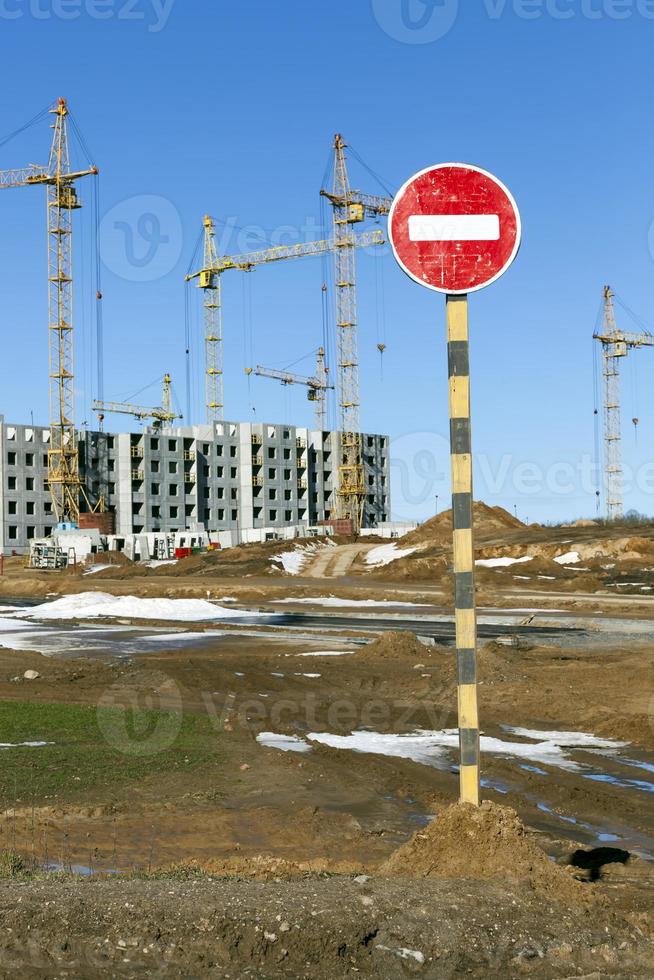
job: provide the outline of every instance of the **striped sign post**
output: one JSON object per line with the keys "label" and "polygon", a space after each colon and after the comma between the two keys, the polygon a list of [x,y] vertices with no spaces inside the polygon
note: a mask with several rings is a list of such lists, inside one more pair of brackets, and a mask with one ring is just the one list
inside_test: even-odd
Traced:
{"label": "striped sign post", "polygon": [[517,205],[507,188],[490,173],[467,164],[441,164],[419,172],[402,187],[395,199],[389,215],[389,235],[395,256],[402,270],[419,284],[446,295],[446,309],[452,496],[453,550],[460,756],[460,800],[478,806],[480,802],[480,766],[473,521],[473,494],[470,393],[468,294],[481,289],[498,279],[514,261],[521,242],[521,223]]}
{"label": "striped sign post", "polygon": [[468,296],[448,295],[446,303],[449,391],[453,542],[453,566],[454,578],[460,754],[460,800],[479,805],[480,799],[478,697],[477,692],[477,633],[474,576],[472,453],[471,440],[468,305]]}

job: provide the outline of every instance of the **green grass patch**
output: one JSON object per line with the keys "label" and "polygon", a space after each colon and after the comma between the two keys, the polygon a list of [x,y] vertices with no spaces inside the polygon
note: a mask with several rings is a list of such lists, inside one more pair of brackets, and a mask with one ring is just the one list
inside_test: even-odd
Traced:
{"label": "green grass patch", "polygon": [[[208,715],[134,708],[0,701],[0,742],[18,746],[0,750],[0,800],[4,807],[48,800],[68,799],[82,796],[90,790],[100,791],[103,796],[112,795],[120,786],[149,778],[205,767],[211,768],[221,762],[221,740]],[[43,746],[28,747],[17,744],[30,741],[52,743]]]}

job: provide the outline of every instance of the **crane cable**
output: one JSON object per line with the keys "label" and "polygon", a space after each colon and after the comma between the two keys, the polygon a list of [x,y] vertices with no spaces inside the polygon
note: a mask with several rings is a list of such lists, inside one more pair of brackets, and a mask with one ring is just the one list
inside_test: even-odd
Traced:
{"label": "crane cable", "polygon": [[[185,285],[184,337],[185,345],[185,377],[186,399],[186,411],[185,420],[190,426],[192,418],[192,373],[191,368],[192,346],[192,327],[191,322],[192,316],[191,283],[187,279]],[[197,266],[199,254],[205,232],[201,230],[197,237],[187,268],[187,275],[191,275]]]}
{"label": "crane cable", "polygon": [[145,391],[148,390],[156,385],[162,385],[164,380],[165,375],[162,375],[147,384],[127,397],[122,399],[121,400],[127,403],[132,403],[140,395]]}
{"label": "crane cable", "polygon": [[[104,401],[104,336],[102,300],[103,296],[102,287],[100,233],[100,175],[96,172],[95,179],[92,183],[92,224],[93,274],[96,300],[95,311],[96,378],[97,397],[99,401]],[[68,118],[74,135],[89,166],[95,168],[95,159],[83,134],[74,114],[68,109]]]}
{"label": "crane cable", "polygon": [[368,166],[360,155],[352,145],[348,142],[348,147],[351,154],[366,171],[379,185],[389,197],[394,197],[395,195],[393,191],[389,188],[388,183],[381,176]]}
{"label": "crane cable", "polygon": [[377,340],[377,349],[380,355],[380,379],[383,384],[384,378],[384,354],[387,348],[386,341],[385,285],[384,280],[384,270],[381,264],[381,256],[379,251],[375,249],[374,258],[375,282],[375,308]]}
{"label": "crane cable", "polygon": [[640,421],[639,416],[638,366],[638,362],[637,358],[630,358],[631,384],[632,402],[634,413],[632,420],[634,427],[634,432],[635,444],[638,445],[638,426]]}
{"label": "crane cable", "polygon": [[[600,438],[600,385],[599,381],[600,371],[598,344],[593,337],[592,344],[593,370],[594,429],[594,469],[596,477],[596,487],[595,491],[596,501],[596,514],[600,515],[601,505],[601,474],[603,470],[603,461]],[[602,315],[603,304],[601,304],[597,315],[594,333],[598,332]]]}
{"label": "crane cable", "polygon": [[[329,288],[331,284],[333,294],[334,271],[333,258],[326,253],[321,257],[322,273],[321,289],[322,293],[322,323],[323,345],[325,352],[325,368],[329,377],[332,364],[336,366],[336,376],[333,383],[338,386],[340,382],[338,367],[338,360],[336,352],[335,323],[332,319],[333,304],[329,303]],[[326,414],[325,425],[335,431],[338,427],[338,395],[334,398],[329,398],[329,392],[326,392]],[[329,238],[326,198],[321,195],[320,200],[320,221],[324,240]],[[322,181],[325,187],[333,161],[333,156],[330,152],[326,173]]]}
{"label": "crane cable", "polygon": [[0,139],[0,147],[3,146],[38,122],[49,114],[51,107],[49,104],[23,125]]}

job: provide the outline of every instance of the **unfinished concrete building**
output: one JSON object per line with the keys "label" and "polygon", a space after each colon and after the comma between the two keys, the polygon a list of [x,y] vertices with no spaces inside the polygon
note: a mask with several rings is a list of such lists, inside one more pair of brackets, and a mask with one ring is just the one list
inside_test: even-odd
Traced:
{"label": "unfinished concrete building", "polygon": [[[79,432],[80,470],[92,502],[104,496],[107,508],[115,514],[116,534],[205,528],[209,532],[235,531],[235,543],[247,529],[274,530],[293,525],[313,525],[336,516],[339,434],[277,424],[218,422],[212,424],[117,433],[89,431]],[[47,535],[55,523],[47,482],[49,428],[9,424],[0,415],[0,550],[6,554],[25,554],[32,539]],[[369,528],[390,520],[389,439],[385,436],[364,434],[362,446],[367,490],[363,526]]]}

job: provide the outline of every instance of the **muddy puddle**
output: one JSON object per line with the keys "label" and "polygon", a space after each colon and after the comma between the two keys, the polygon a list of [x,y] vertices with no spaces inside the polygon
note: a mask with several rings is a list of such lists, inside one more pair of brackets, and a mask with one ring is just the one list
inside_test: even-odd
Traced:
{"label": "muddy puddle", "polygon": [[[654,838],[621,820],[619,798],[613,811],[618,819],[596,820],[562,807],[554,798],[563,783],[570,786],[581,779],[623,792],[641,795],[643,804],[647,806],[647,796],[654,792],[654,782],[646,777],[654,771],[654,760],[649,757],[638,759],[628,742],[599,738],[590,733],[538,730],[500,726],[495,733],[481,735],[482,767],[482,788],[499,794],[511,805],[530,815],[530,824],[554,839],[562,837],[594,846],[611,843],[625,848],[654,863]],[[257,740],[261,746],[299,753],[315,752],[322,746],[348,753],[353,757],[374,755],[414,762],[457,776],[458,732],[454,729],[439,731],[417,731],[400,734],[378,732],[367,729],[353,732],[349,735],[310,732],[291,736],[280,736],[270,732],[259,735]],[[434,816],[418,807],[408,817],[411,823],[425,826]],[[494,771],[499,764],[508,775],[497,776]],[[533,791],[533,779],[524,777],[537,777],[538,792]]]}

